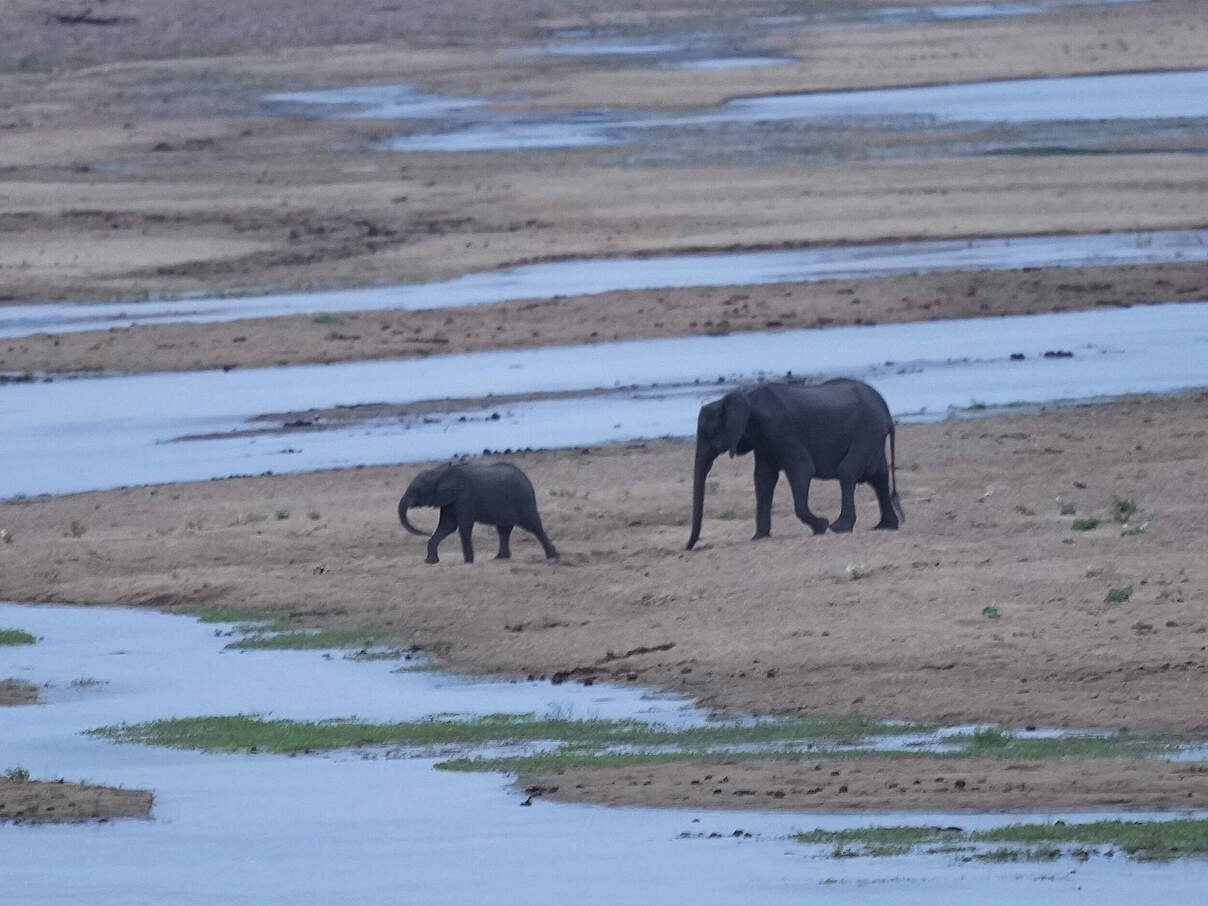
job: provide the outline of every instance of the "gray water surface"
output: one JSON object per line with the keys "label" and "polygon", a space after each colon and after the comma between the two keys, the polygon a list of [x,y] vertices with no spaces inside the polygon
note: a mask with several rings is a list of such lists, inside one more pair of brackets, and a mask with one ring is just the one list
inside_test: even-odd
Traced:
{"label": "gray water surface", "polygon": [[[402,360],[68,380],[0,386],[5,442],[0,447],[0,498],[21,494],[56,493],[247,474],[420,461],[524,447],[564,447],[694,433],[697,408],[730,387],[766,377],[862,377],[877,386],[897,417],[937,419],[953,410],[1208,386],[1208,302],[1054,314],[738,334],[497,351]],[[441,400],[417,415],[376,419],[331,430],[284,429],[278,434],[246,434],[257,415],[381,402],[399,404]],[[532,398],[515,403],[451,403],[446,400],[476,400],[492,394]]]}
{"label": "gray water surface", "polygon": [[1208,230],[1199,229],[867,243],[790,250],[574,260],[485,271],[430,283],[238,297],[199,297],[170,301],[32,304],[0,306],[0,337],[106,329],[136,324],[199,323],[325,312],[394,309],[407,310],[456,307],[522,299],[538,299],[637,289],[785,283],[948,271],[1001,270],[1034,267],[1078,267],[1208,260]]}
{"label": "gray water surface", "polygon": [[[601,109],[546,113],[500,111],[469,103],[449,110],[440,129],[395,137],[382,144],[388,150],[459,151],[518,149],[528,147],[573,147],[627,143],[648,131],[799,121],[831,125],[899,124],[912,129],[955,123],[1039,123],[1113,120],[1145,122],[1208,118],[1208,69],[1000,80],[911,87],[783,94],[735,99],[715,108],[674,114]],[[309,103],[317,115],[380,119],[405,118],[394,101],[377,99],[366,86],[272,95],[272,103],[288,105],[289,112],[298,113]],[[397,91],[415,95],[409,86],[375,86],[381,92]]]}
{"label": "gray water surface", "polygon": [[[108,742],[79,734],[96,726],[166,717],[242,713],[307,720],[357,715],[368,720],[409,720],[444,711],[464,715],[532,711],[575,717],[631,716],[676,724],[701,718],[682,701],[619,687],[480,682],[434,673],[395,673],[393,663],[351,661],[317,652],[226,652],[213,624],[140,610],[0,604],[0,625],[21,627],[39,637],[36,645],[0,647],[0,676],[15,676],[43,687],[46,704],[0,709],[0,765],[26,768],[35,778],[64,778],[154,791],[153,819],[78,825],[2,826],[4,895],[22,906],[297,904],[608,904],[624,901],[706,904],[852,904],[956,901],[994,906],[1037,900],[1128,905],[1158,889],[1173,902],[1196,902],[1208,882],[1208,861],[1149,866],[1103,856],[1035,865],[968,864],[944,855],[913,854],[885,859],[831,859],[829,846],[802,846],[785,838],[797,830],[901,823],[979,828],[1020,821],[1079,821],[1116,816],[1057,812],[1006,816],[932,813],[790,814],[785,812],[629,809],[522,802],[500,775],[437,773],[431,757],[402,757],[384,747],[302,756],[211,754]],[[83,677],[95,683],[72,688]]]}

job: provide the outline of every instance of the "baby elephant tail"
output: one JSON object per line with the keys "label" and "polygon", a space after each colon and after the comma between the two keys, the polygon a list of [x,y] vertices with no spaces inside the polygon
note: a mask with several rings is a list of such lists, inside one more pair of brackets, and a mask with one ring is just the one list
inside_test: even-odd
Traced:
{"label": "baby elephant tail", "polygon": [[896,430],[895,426],[891,424],[889,435],[891,460],[891,489],[890,500],[893,507],[898,516],[900,522],[904,524],[906,519],[900,500],[896,485],[896,459],[895,440]]}

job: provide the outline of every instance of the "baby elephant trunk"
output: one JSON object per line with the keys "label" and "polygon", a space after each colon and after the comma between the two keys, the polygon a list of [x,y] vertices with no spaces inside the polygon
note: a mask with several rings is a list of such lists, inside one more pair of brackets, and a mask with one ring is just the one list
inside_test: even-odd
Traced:
{"label": "baby elephant trunk", "polygon": [[418,529],[409,521],[407,512],[412,504],[412,499],[410,494],[405,494],[400,500],[398,507],[398,513],[400,521],[404,528],[413,534],[424,536],[428,533]]}

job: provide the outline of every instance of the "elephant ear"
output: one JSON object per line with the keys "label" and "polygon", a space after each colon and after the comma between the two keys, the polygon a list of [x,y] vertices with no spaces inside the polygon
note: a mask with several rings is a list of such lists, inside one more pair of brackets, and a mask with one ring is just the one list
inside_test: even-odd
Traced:
{"label": "elephant ear", "polygon": [[739,452],[739,445],[746,431],[748,422],[751,415],[751,406],[746,394],[740,391],[733,391],[724,397],[724,428],[729,454],[732,458]]}
{"label": "elephant ear", "polygon": [[462,471],[455,466],[449,466],[438,476],[433,488],[433,505],[437,507],[444,507],[454,502],[463,493],[466,483],[466,478]]}

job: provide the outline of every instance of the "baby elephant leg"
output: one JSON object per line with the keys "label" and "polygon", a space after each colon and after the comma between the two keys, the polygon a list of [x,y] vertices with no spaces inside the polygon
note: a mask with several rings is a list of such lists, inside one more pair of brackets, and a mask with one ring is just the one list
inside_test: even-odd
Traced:
{"label": "baby elephant leg", "polygon": [[497,559],[510,559],[510,537],[513,527],[512,525],[499,525],[497,528],[499,539],[499,547]]}

